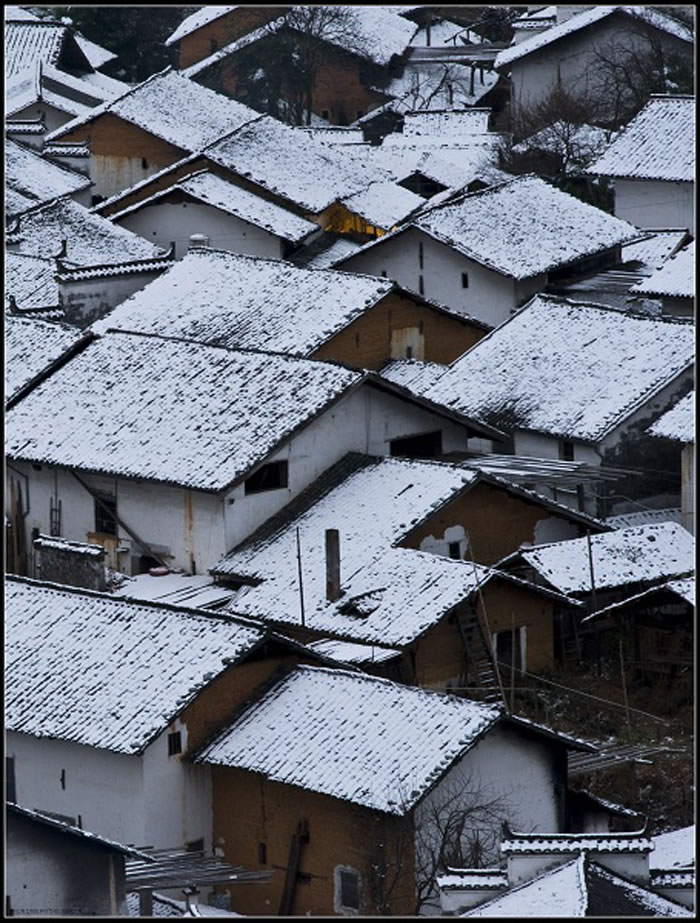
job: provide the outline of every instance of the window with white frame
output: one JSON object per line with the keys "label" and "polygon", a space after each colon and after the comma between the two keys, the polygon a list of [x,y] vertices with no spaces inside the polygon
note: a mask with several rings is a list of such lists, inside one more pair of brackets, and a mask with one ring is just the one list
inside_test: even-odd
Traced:
{"label": "window with white frame", "polygon": [[358,914],[361,908],[362,896],[362,879],[360,874],[356,869],[346,866],[336,866],[334,872],[334,909],[336,913],[345,914]]}

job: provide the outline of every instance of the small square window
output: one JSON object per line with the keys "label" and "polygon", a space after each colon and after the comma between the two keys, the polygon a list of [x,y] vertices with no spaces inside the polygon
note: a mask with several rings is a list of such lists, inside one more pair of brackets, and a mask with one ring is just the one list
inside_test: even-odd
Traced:
{"label": "small square window", "polygon": [[99,501],[95,499],[95,530],[97,533],[116,536],[118,533],[117,529],[118,525],[116,520],[117,504],[116,497],[112,494],[98,493]]}
{"label": "small square window", "polygon": [[465,289],[469,287],[469,277],[467,272],[462,272],[461,276],[461,280],[462,288],[463,288]]}
{"label": "small square window", "polygon": [[411,346],[407,346],[406,349],[406,358],[408,359],[412,359],[413,357],[413,347]]}
{"label": "small square window", "polygon": [[449,558],[458,560],[461,559],[461,555],[460,542],[458,541],[456,542],[450,542],[448,545],[448,554]]}
{"label": "small square window", "polygon": [[286,461],[275,462],[264,465],[250,476],[245,482],[244,491],[245,495],[253,493],[284,488],[288,486],[288,462]]}
{"label": "small square window", "polygon": [[361,877],[358,871],[348,867],[336,866],[334,877],[335,890],[334,897],[334,910],[339,913],[359,913],[361,906]]}
{"label": "small square window", "polygon": [[172,756],[181,753],[182,751],[181,732],[179,731],[168,734],[168,756]]}
{"label": "small square window", "polygon": [[561,441],[559,445],[559,456],[560,460],[573,461],[574,459],[574,446],[572,442],[566,441]]}
{"label": "small square window", "polygon": [[141,162],[143,170],[148,168],[148,162],[146,158],[144,157],[142,157]]}
{"label": "small square window", "polygon": [[329,118],[329,111],[328,109],[325,109],[321,110],[321,117],[324,119],[328,120]]}
{"label": "small square window", "polygon": [[258,844],[258,863],[262,865],[267,864],[267,849],[266,844],[262,842]]}

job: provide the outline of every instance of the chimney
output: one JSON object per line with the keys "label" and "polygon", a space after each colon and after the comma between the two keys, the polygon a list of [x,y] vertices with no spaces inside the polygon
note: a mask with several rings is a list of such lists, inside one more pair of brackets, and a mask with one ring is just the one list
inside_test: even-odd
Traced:
{"label": "chimney", "polygon": [[202,247],[208,247],[210,242],[208,236],[204,234],[199,233],[195,233],[190,236],[189,241],[189,250]]}
{"label": "chimney", "polygon": [[337,529],[327,529],[325,533],[326,569],[326,596],[328,601],[332,602],[337,600],[341,596],[340,583],[340,558],[339,533]]}

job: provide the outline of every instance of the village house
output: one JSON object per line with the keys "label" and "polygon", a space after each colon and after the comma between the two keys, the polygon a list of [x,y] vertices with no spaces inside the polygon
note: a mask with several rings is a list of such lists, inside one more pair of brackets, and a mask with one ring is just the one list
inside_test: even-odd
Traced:
{"label": "village house", "polygon": [[240,884],[231,894],[231,908],[248,915],[424,914],[437,898],[434,878],[448,855],[467,855],[478,838],[485,856],[503,820],[543,831],[561,832],[566,818],[567,749],[589,749],[589,745],[512,716],[497,707],[410,687],[355,672],[300,665],[281,674],[233,718],[228,727],[194,754],[194,763],[211,767],[215,837],[225,840],[224,855],[229,862],[259,869],[280,867],[287,871],[251,888]]}
{"label": "village house", "polygon": [[177,181],[171,186],[123,210],[111,214],[110,218],[114,223],[164,247],[174,244],[173,257],[182,257],[194,242],[192,238],[214,248],[256,256],[284,259],[308,239],[321,233],[317,225],[231,182],[210,170],[199,170]]}
{"label": "village house", "polygon": [[[380,87],[395,75],[417,30],[416,24],[403,17],[400,10],[389,7],[337,6],[333,18],[320,16],[315,22],[304,7],[297,7],[254,30],[247,33],[186,68],[183,74],[221,93],[234,97],[258,108],[264,105],[264,94],[258,99],[255,85],[269,79],[272,84],[280,83],[278,107],[288,110],[294,106],[298,92],[294,73],[282,74],[281,81],[274,75],[267,76],[265,62],[281,55],[280,42],[285,40],[294,47],[295,38],[308,58],[311,54],[315,63],[311,93],[307,104],[314,115],[331,124],[350,125],[387,99]],[[255,80],[250,80],[251,68],[256,74]],[[290,69],[295,59],[293,52],[290,56]],[[307,121],[307,112],[303,111],[303,120]]]}
{"label": "village house", "polygon": [[55,199],[66,197],[84,206],[89,206],[92,184],[89,178],[72,170],[54,163],[36,153],[33,149],[15,141],[10,138],[5,139],[5,216],[10,220],[19,214],[38,205],[46,204]]}
{"label": "village house", "polygon": [[183,69],[210,56],[214,52],[250,32],[277,18],[290,7],[257,6],[219,6],[217,7],[204,7],[184,19],[177,28],[165,41],[165,45],[172,48],[177,55],[177,68]]}
{"label": "village house", "polygon": [[12,803],[7,804],[6,825],[6,886],[5,911],[6,915],[95,916],[112,916],[127,915],[125,857],[137,857],[147,861],[151,858],[144,853],[37,811]]}
{"label": "village house", "polygon": [[[664,473],[654,474],[659,468],[669,472],[679,466],[680,454],[671,444],[664,455],[662,445],[647,435],[648,426],[693,386],[694,328],[690,320],[629,314],[604,306],[571,301],[548,295],[539,295],[440,374],[428,365],[424,384],[418,368],[410,388],[432,400],[465,411],[512,433],[514,454],[585,461],[591,465],[607,464],[639,471],[614,485],[614,493],[637,500],[680,491],[680,478],[677,485]],[[591,491],[556,491],[560,500],[601,515],[614,514],[614,496],[600,486],[596,500]]]}
{"label": "village house", "polygon": [[570,918],[591,916],[620,917],[684,917],[693,914],[688,909],[688,875],[684,886],[668,889],[659,886],[660,877],[650,872],[650,855],[654,849],[654,844],[644,828],[638,831],[610,834],[563,834],[549,836],[538,833],[512,833],[508,829],[499,849],[507,862],[507,869],[454,869],[439,878],[441,904],[444,914],[468,917],[528,917],[559,916]]}
{"label": "village house", "polygon": [[607,178],[614,183],[614,214],[642,228],[686,228],[694,234],[695,222],[695,98],[691,96],[652,96],[649,102],[616,137],[600,157],[586,169],[586,173]]}
{"label": "village house", "polygon": [[328,269],[303,269],[282,261],[234,254],[196,246],[161,277],[134,295],[92,327],[98,334],[109,328],[179,338],[228,348],[262,350],[328,361],[338,361],[354,368],[378,369],[388,360],[409,355],[446,364],[462,354],[488,332],[486,325],[455,313],[401,289],[395,282],[384,278],[345,273]]}
{"label": "village house", "polygon": [[695,415],[695,391],[693,390],[667,411],[649,428],[649,435],[663,439],[668,439],[683,446],[681,454],[681,522],[686,529],[693,534],[695,530],[695,472],[694,461],[695,429],[694,421]]}
{"label": "village house", "polygon": [[93,184],[93,203],[119,192],[175,163],[256,117],[257,113],[245,106],[197,84],[168,67],[121,94],[47,134],[45,139],[47,146],[54,148],[56,142],[73,145],[87,143],[89,148],[89,171]]}
{"label": "village house", "polygon": [[632,287],[629,291],[632,295],[646,299],[660,299],[662,313],[670,316],[693,317],[695,304],[695,242],[691,241],[687,246],[673,254],[658,270]]}
{"label": "village house", "polygon": [[423,212],[385,236],[333,265],[339,269],[389,275],[401,285],[494,326],[506,320],[513,311],[559,276],[579,274],[619,262],[621,245],[640,236],[638,230],[529,174],[478,192],[462,194]]}
{"label": "village house", "polygon": [[10,253],[53,259],[59,292],[59,301],[66,321],[84,327],[103,315],[172,265],[171,254],[138,235],[119,227],[68,198],[64,197],[27,209],[15,218],[6,231],[6,247]]}
{"label": "village house", "polygon": [[160,848],[189,847],[213,853],[211,771],[188,761],[184,754],[200,746],[279,666],[329,661],[273,633],[227,616],[159,603],[135,602],[100,593],[12,576],[6,581],[6,766],[16,802],[117,841]]}
{"label": "village house", "polygon": [[[123,573],[141,572],[157,564],[202,573],[346,453],[433,455],[451,451],[488,451],[501,432],[422,400],[368,372],[353,371],[336,364],[255,351],[232,350],[184,340],[117,332],[85,338],[79,351],[15,400],[7,414],[9,476],[22,496],[13,528],[22,532],[25,548],[32,532],[101,544],[108,549],[108,564]],[[61,521],[50,518],[62,501]]]}
{"label": "village house", "polygon": [[[600,6],[585,7],[567,5],[553,7],[556,23],[500,51],[494,60],[494,70],[509,76],[511,84],[511,116],[515,126],[527,122],[529,116],[559,89],[592,109],[597,119],[617,124],[636,111],[634,90],[640,79],[640,62],[654,54],[662,56],[668,68],[678,58],[692,68],[693,36],[691,28],[660,9],[642,6]],[[677,226],[673,220],[668,226]]]}

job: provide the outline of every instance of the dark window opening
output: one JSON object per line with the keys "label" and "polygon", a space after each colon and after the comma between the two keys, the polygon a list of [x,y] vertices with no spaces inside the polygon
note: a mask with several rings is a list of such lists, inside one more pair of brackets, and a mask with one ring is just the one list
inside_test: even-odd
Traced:
{"label": "dark window opening", "polygon": [[468,288],[469,286],[469,277],[467,272],[462,272],[461,276],[461,280],[462,288]]}
{"label": "dark window opening", "polygon": [[99,194],[93,194],[91,197],[91,205],[94,206],[105,200],[105,197]]}
{"label": "dark window opening", "polygon": [[95,531],[98,533],[116,536],[118,524],[116,518],[117,506],[116,497],[112,494],[99,494],[99,501],[95,499]]}
{"label": "dark window opening", "polygon": [[168,734],[168,756],[172,756],[181,753],[182,751],[181,732],[179,731]]}
{"label": "dark window opening", "polygon": [[461,559],[461,555],[460,542],[450,542],[448,545],[448,554],[449,558],[458,560]]}
{"label": "dark window opening", "polygon": [[406,358],[409,359],[413,358],[413,347],[411,346],[407,346],[406,349]]}
{"label": "dark window opening", "polygon": [[419,293],[424,296],[424,282],[423,275],[419,275],[419,283],[418,287],[419,289]]}
{"label": "dark window opening", "polygon": [[144,157],[142,157],[141,162],[143,170],[148,168],[148,162],[146,158]]}
{"label": "dark window opening", "polygon": [[358,874],[353,872],[340,870],[339,874],[340,886],[340,903],[345,908],[356,910],[360,910],[360,879]]}
{"label": "dark window opening", "polygon": [[514,630],[507,630],[496,633],[496,657],[500,667],[505,669],[508,677],[513,670],[518,674],[521,670],[521,655],[520,632],[519,627]]}
{"label": "dark window opening", "polygon": [[442,434],[440,430],[429,433],[396,439],[390,442],[390,455],[414,458],[427,458],[439,456],[442,452]]}
{"label": "dark window opening", "polygon": [[360,109],[358,109],[357,112],[357,119],[359,119],[363,117],[365,113],[364,110]]}
{"label": "dark window opening", "polygon": [[574,446],[572,442],[566,441],[561,441],[559,445],[559,456],[560,460],[573,461],[574,459]]}
{"label": "dark window opening", "polygon": [[145,555],[140,555],[138,565],[140,575],[141,574],[148,573],[151,568],[162,566],[161,563],[151,556]]}
{"label": "dark window opening", "polygon": [[6,757],[6,799],[11,802],[16,803],[16,798],[15,764],[15,757]]}
{"label": "dark window opening", "polygon": [[384,268],[382,271],[381,269],[381,276],[385,278],[387,277],[387,272]]}
{"label": "dark window opening", "polygon": [[199,839],[187,842],[185,845],[186,852],[204,852],[204,838],[199,838]]}
{"label": "dark window opening", "polygon": [[246,480],[244,492],[247,494],[283,488],[288,486],[288,465],[287,460],[283,461],[270,463],[263,466]]}
{"label": "dark window opening", "polygon": [[419,265],[420,269],[424,269],[424,250],[423,243],[419,241]]}
{"label": "dark window opening", "polygon": [[267,864],[267,848],[265,843],[258,843],[258,864]]}
{"label": "dark window opening", "polygon": [[324,109],[322,110],[321,111],[321,117],[326,120],[329,120],[329,111],[328,109]]}

